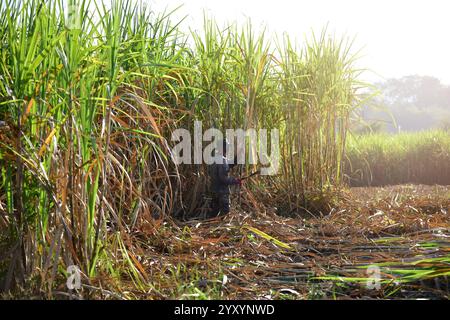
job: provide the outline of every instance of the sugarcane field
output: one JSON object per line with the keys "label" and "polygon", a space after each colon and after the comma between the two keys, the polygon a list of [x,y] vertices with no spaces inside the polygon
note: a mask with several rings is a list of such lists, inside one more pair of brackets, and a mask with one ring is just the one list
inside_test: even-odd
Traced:
{"label": "sugarcane field", "polygon": [[1,0],[0,14],[0,300],[183,300],[170,310],[172,318],[205,318],[215,312],[228,315],[280,315],[281,306],[269,304],[213,307],[188,303],[192,300],[262,301],[297,300],[448,300],[450,296],[450,71],[448,64],[450,46],[445,40],[450,23],[445,14],[446,1],[392,1],[320,0],[315,4],[303,1],[94,0]]}

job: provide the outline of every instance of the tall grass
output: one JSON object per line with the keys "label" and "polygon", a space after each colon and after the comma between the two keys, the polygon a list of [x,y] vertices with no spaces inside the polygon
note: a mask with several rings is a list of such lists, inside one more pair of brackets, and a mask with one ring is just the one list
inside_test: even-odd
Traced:
{"label": "tall grass", "polygon": [[[128,232],[135,224],[139,215],[164,215],[171,211],[175,198],[173,191],[174,175],[169,171],[170,153],[162,132],[172,125],[174,89],[182,80],[178,75],[182,62],[183,42],[164,16],[158,18],[128,1],[114,1],[111,8],[86,1],[71,2],[55,1],[27,1],[18,3],[9,1],[2,8],[3,25],[2,42],[2,116],[11,128],[2,140],[1,159],[10,159],[2,169],[2,186],[6,208],[4,215],[13,237],[18,241],[12,254],[10,270],[18,270],[16,275],[28,274],[37,267],[45,275],[51,263],[78,264],[89,278],[95,276],[108,237],[108,232]],[[67,4],[75,11],[72,15],[81,17],[79,25],[67,20]],[[3,285],[8,288],[14,278],[9,272]],[[87,8],[94,4],[98,5],[92,14]]]}
{"label": "tall grass", "polygon": [[345,164],[348,183],[353,186],[378,186],[409,183],[450,185],[450,135],[447,131],[439,130],[432,130],[413,133],[406,132],[398,134],[379,133],[356,136],[349,139],[347,149],[347,160]]}
{"label": "tall grass", "polygon": [[[289,197],[291,210],[306,205],[310,192],[321,192],[330,185],[340,185],[349,111],[357,105],[357,71],[352,68],[354,58],[350,53],[351,44],[329,38],[325,32],[300,49],[294,48],[288,38],[275,50],[263,33],[255,33],[250,22],[244,27],[232,25],[222,29],[206,17],[204,33],[184,35],[170,19],[170,12],[157,15],[139,4],[128,0],[117,0],[107,5],[97,1],[29,0],[19,2],[8,0],[1,4],[0,103],[0,119],[7,122],[7,128],[2,128],[0,144],[1,178],[0,187],[1,233],[7,235],[8,250],[4,256],[7,266],[1,275],[3,289],[7,290],[33,276],[37,278],[40,289],[50,294],[56,278],[74,263],[81,268],[88,281],[101,274],[118,275],[117,268],[123,265],[139,290],[148,290],[150,282],[134,253],[135,246],[130,237],[141,221],[154,221],[176,213],[194,210],[204,188],[203,168],[177,167],[172,160],[168,140],[173,129],[180,127],[192,128],[193,120],[203,120],[205,125],[220,128],[279,128],[282,133],[282,173],[266,183],[284,198]],[[193,46],[188,45],[188,37],[194,38]]]}
{"label": "tall grass", "polygon": [[284,174],[289,184],[286,189],[290,195],[302,195],[297,201],[297,207],[308,202],[308,192],[317,190],[321,192],[332,186],[339,185],[343,174],[341,167],[348,128],[348,121],[350,112],[359,105],[357,91],[360,84],[356,81],[361,70],[354,69],[353,64],[357,56],[350,53],[352,42],[333,39],[324,32],[317,38],[313,33],[312,40],[306,43],[302,50],[297,50],[287,37],[282,47],[280,67],[282,74],[280,81],[281,87],[280,105],[287,120],[283,123],[285,130],[283,164]]}

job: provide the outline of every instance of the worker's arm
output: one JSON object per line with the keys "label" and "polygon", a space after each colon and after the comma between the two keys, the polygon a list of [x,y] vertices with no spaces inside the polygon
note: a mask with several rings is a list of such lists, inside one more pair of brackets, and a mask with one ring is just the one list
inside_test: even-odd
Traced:
{"label": "worker's arm", "polygon": [[221,183],[225,185],[232,185],[237,184],[239,183],[238,179],[233,178],[228,176],[228,172],[226,172],[225,167],[224,165],[219,165],[218,168],[218,176]]}

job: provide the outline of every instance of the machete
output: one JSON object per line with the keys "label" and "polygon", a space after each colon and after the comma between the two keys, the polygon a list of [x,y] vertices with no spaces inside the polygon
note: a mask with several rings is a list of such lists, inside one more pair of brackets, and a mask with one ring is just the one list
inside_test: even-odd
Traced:
{"label": "machete", "polygon": [[246,176],[239,178],[240,180],[244,180],[249,178],[255,175],[260,174],[260,170],[256,170],[258,171],[253,172],[250,174]]}

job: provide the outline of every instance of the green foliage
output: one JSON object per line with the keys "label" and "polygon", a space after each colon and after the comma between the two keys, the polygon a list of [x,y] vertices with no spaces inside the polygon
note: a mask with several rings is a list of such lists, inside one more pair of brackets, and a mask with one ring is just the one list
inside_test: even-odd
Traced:
{"label": "green foliage", "polygon": [[90,280],[103,271],[116,278],[115,268],[124,268],[135,287],[142,291],[148,290],[148,280],[128,237],[141,222],[163,217],[195,207],[202,182],[191,168],[176,167],[169,146],[171,132],[178,127],[192,128],[193,120],[204,120],[204,125],[222,128],[279,128],[281,132],[282,169],[277,181],[277,192],[290,197],[291,210],[304,205],[310,193],[316,194],[341,183],[343,155],[350,111],[357,106],[358,71],[352,68],[355,57],[350,54],[351,42],[330,38],[325,31],[297,50],[288,38],[274,50],[264,33],[255,34],[250,22],[242,28],[232,24],[221,30],[213,20],[205,19],[204,33],[184,36],[170,20],[170,12],[156,15],[137,2],[126,0],[112,1],[111,7],[99,1],[79,0],[8,0],[0,6],[0,117],[10,128],[0,132],[0,159],[1,163],[0,204],[6,212],[0,225],[14,249],[7,258],[12,271],[5,280],[6,289],[38,270],[42,287],[50,292],[56,272],[76,263]]}
{"label": "green foliage", "polygon": [[403,133],[397,134],[379,133],[353,136],[349,139],[346,150],[347,159],[345,168],[349,183],[353,186],[376,186],[409,183],[450,185],[450,134],[446,131],[438,130],[413,133]]}

